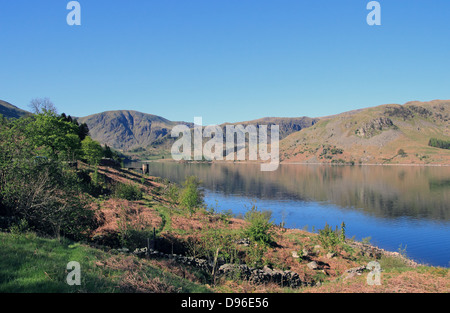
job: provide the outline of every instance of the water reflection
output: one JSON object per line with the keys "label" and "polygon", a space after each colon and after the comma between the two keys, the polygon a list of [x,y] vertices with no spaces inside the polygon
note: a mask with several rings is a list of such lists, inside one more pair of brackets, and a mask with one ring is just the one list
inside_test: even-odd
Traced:
{"label": "water reflection", "polygon": [[150,167],[150,175],[167,178],[180,184],[189,175],[199,176],[207,190],[205,200],[208,205],[220,210],[232,210],[234,214],[245,213],[255,200],[257,208],[271,210],[276,224],[285,220],[287,227],[302,228],[307,225],[309,230],[322,228],[324,224],[339,225],[343,220],[347,224],[347,235],[360,240],[366,237],[372,237],[372,243],[388,250],[395,251],[401,246],[406,247],[408,256],[420,262],[448,267],[450,258],[450,167],[380,166],[281,165],[276,172],[261,172],[258,164],[181,164],[165,162],[151,162]]}
{"label": "water reflection", "polygon": [[418,219],[428,219],[438,221],[450,221],[450,167],[383,166],[338,166],[316,165],[281,165],[276,172],[261,172],[258,164],[180,164],[169,162],[153,162],[150,166],[150,175],[165,177],[180,184],[186,176],[193,175],[197,176],[201,179],[208,190],[225,195],[234,195],[267,200],[294,200],[326,202],[348,209],[359,209],[367,213],[378,217],[389,218],[407,217]]}

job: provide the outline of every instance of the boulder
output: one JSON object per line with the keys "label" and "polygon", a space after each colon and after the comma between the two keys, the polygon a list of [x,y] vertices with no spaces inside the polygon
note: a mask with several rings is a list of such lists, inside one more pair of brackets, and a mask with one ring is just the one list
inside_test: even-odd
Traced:
{"label": "boulder", "polygon": [[316,270],[318,268],[318,264],[314,261],[311,262],[307,264],[307,265],[309,269]]}

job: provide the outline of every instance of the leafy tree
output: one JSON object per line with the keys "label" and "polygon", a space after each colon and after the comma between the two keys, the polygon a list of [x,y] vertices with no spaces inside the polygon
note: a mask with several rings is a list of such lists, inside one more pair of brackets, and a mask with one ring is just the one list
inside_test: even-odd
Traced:
{"label": "leafy tree", "polygon": [[204,198],[203,192],[200,187],[201,182],[196,176],[191,176],[186,178],[179,196],[179,201],[181,206],[189,210],[192,214],[196,208],[201,207],[204,203]]}
{"label": "leafy tree", "polygon": [[90,165],[98,165],[100,162],[102,158],[103,154],[103,150],[100,144],[92,139],[91,137],[87,136],[81,143],[82,150],[84,157]]}
{"label": "leafy tree", "polygon": [[103,153],[105,158],[107,158],[112,159],[113,157],[113,153],[110,147],[106,144],[104,146],[104,151]]}
{"label": "leafy tree", "polygon": [[[79,125],[78,132],[78,136],[79,136],[81,141],[85,139],[89,134],[89,129],[87,124],[85,123],[81,123],[83,124]],[[75,122],[78,126],[78,123],[75,119]]]}
{"label": "leafy tree", "polygon": [[32,118],[26,118],[5,122],[0,125],[0,215],[8,219],[25,220],[29,226],[38,232],[57,236],[61,234],[78,240],[88,234],[94,220],[93,214],[80,192],[79,183],[77,175],[56,158],[53,159],[42,157],[42,146],[38,146],[29,138],[31,125],[36,121]]}
{"label": "leafy tree", "polygon": [[76,148],[79,148],[79,138],[78,140],[72,135],[77,135],[78,129],[74,124],[64,121],[63,118],[51,111],[43,111],[45,112],[33,116],[27,123],[26,137],[33,143],[35,148],[40,151],[40,154],[50,158],[57,159],[61,156],[68,156],[67,150],[71,150],[72,154]]}

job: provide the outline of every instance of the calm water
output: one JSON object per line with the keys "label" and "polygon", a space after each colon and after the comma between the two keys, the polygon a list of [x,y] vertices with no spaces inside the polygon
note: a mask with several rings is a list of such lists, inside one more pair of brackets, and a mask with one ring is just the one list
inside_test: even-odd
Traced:
{"label": "calm water", "polygon": [[258,164],[184,164],[151,162],[150,167],[150,175],[167,178],[180,184],[188,175],[196,175],[203,181],[207,204],[221,211],[230,210],[235,214],[244,213],[255,203],[259,209],[271,210],[276,224],[284,220],[287,227],[315,229],[323,228],[326,222],[332,226],[339,225],[345,220],[347,236],[359,240],[371,236],[371,243],[394,252],[406,246],[406,253],[411,258],[428,264],[449,267],[450,263],[450,167],[360,166],[296,165],[283,165],[275,172],[261,172]]}

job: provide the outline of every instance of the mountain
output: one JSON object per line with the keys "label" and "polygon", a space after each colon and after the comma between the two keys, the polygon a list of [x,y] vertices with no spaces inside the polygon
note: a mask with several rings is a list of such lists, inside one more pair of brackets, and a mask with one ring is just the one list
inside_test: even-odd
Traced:
{"label": "mountain", "polygon": [[81,123],[86,123],[89,128],[91,137],[95,140],[108,145],[113,148],[123,151],[136,151],[149,148],[156,142],[160,141],[169,136],[170,138],[170,132],[173,127],[180,124],[184,124],[192,127],[192,124],[181,122],[173,122],[159,116],[134,111],[122,110],[117,111],[110,111],[79,118],[77,120]]}
{"label": "mountain", "polygon": [[395,104],[390,104],[347,112],[340,114],[321,118],[314,126],[289,135],[280,142],[280,155],[281,161],[286,163],[295,162],[319,163],[392,164],[423,164],[427,163],[444,164],[450,164],[450,150],[435,148],[428,145],[430,139],[435,138],[446,141],[450,141],[450,100],[435,100],[428,102],[409,102],[403,105]]}
{"label": "mountain", "polygon": [[[283,163],[341,163],[366,164],[450,164],[450,150],[429,146],[430,139],[434,138],[450,143],[450,100],[435,100],[427,102],[414,101],[403,104],[389,104],[346,112],[335,115],[316,118],[303,117],[293,118],[268,117],[260,119],[235,123],[225,123],[219,126],[225,131],[226,125],[280,125],[280,158]],[[119,110],[100,113],[78,118],[79,123],[87,123],[91,137],[98,141],[137,159],[159,158],[169,156],[172,145],[177,139],[170,136],[173,127],[180,124],[193,128],[193,123],[171,121],[160,116],[127,110]],[[0,99],[0,114],[10,118],[16,118],[32,114]]]}
{"label": "mountain", "polygon": [[[181,122],[173,122],[159,116],[133,111],[110,111],[79,118],[77,119],[81,123],[86,123],[89,128],[91,137],[95,140],[128,154],[136,158],[143,159],[153,156],[169,155],[171,147],[174,142],[178,138],[172,138],[170,134],[173,127],[182,124],[193,128],[193,123]],[[280,137],[283,138],[292,133],[313,125],[319,120],[306,117],[298,118],[265,118],[257,120],[238,123],[233,123],[232,125],[242,124],[244,126],[249,124],[256,125],[272,125],[276,124],[280,126]],[[226,125],[230,125],[230,123],[219,125],[225,130]]]}
{"label": "mountain", "polygon": [[0,114],[8,118],[21,118],[19,117],[30,115],[31,113],[27,111],[21,109],[5,101],[0,100]]}
{"label": "mountain", "polygon": [[279,125],[280,139],[283,139],[289,135],[303,129],[308,128],[315,124],[320,120],[317,118],[304,117],[290,118],[268,117],[255,120],[233,123],[227,123],[220,125],[223,129],[227,125],[243,125],[244,127],[247,125],[256,125],[254,126],[265,125],[270,126],[275,125]]}

